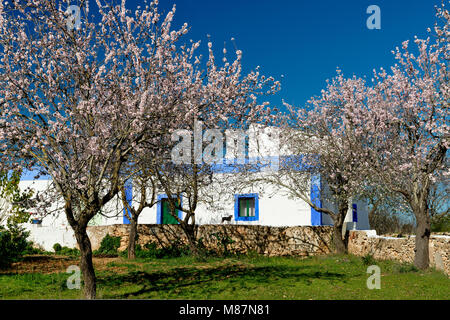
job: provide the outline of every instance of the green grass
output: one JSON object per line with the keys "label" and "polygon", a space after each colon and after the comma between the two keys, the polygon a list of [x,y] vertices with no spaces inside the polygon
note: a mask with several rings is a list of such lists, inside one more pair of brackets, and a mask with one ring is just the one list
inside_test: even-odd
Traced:
{"label": "green grass", "polygon": [[[381,269],[381,290],[369,290],[366,285],[367,277],[367,259],[353,256],[325,256],[302,259],[294,258],[252,256],[254,257],[211,258],[204,262],[199,262],[190,257],[163,259],[139,259],[133,262],[119,257],[97,273],[97,298],[112,299],[249,299],[273,299],[277,300],[292,299],[450,299],[450,279],[443,273],[435,270],[419,271],[410,265],[389,261],[374,261]],[[46,274],[6,274],[0,275],[0,299],[82,299],[82,292],[78,290],[68,290],[65,285],[68,274],[62,273]]]}

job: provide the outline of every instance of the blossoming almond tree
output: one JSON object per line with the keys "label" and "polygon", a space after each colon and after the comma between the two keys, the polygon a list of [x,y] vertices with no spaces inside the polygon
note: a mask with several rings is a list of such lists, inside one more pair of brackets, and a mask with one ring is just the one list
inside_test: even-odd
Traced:
{"label": "blossoming almond tree", "polygon": [[[271,95],[280,89],[280,83],[272,78],[260,74],[259,67],[247,74],[242,74],[242,52],[237,49],[234,61],[229,62],[227,58],[227,50],[223,49],[222,65],[217,65],[211,42],[208,42],[208,59],[204,68],[199,57],[180,55],[186,80],[187,85],[183,93],[179,96],[179,100],[184,108],[176,111],[183,116],[172,117],[178,125],[170,127],[178,129],[172,131],[173,135],[164,136],[165,141],[159,144],[167,146],[152,159],[152,170],[162,191],[166,193],[171,215],[180,225],[187,237],[192,253],[198,255],[196,236],[196,220],[195,212],[200,204],[210,205],[218,199],[220,191],[228,181],[214,174],[214,165],[223,163],[224,158],[223,149],[223,134],[226,129],[240,130],[244,131],[252,122],[264,122],[270,115],[271,110],[266,102],[258,102],[258,96]],[[211,198],[211,192],[218,196]],[[199,47],[197,42],[192,48]],[[179,148],[180,143],[184,146]]]}
{"label": "blossoming almond tree", "polygon": [[[281,170],[275,183],[283,186],[308,203],[316,210],[330,215],[333,219],[335,228],[335,242],[338,237],[340,227],[348,207],[348,199],[356,195],[363,195],[369,185],[386,188],[400,196],[411,209],[416,219],[416,244],[414,264],[423,270],[429,266],[430,206],[432,185],[443,176],[448,176],[449,169],[445,162],[450,141],[448,64],[449,14],[444,5],[436,11],[440,22],[434,28],[435,42],[430,46],[430,39],[424,40],[416,39],[418,55],[408,51],[408,42],[403,42],[403,50],[397,49],[395,53],[398,64],[392,67],[392,74],[388,75],[384,70],[375,74],[374,85],[369,88],[361,78],[345,79],[339,74],[323,92],[321,97],[311,100],[309,111],[299,110],[296,114],[291,111],[295,109],[288,106],[292,114],[285,129],[299,128],[303,134],[290,136],[285,145],[296,150],[293,154],[310,153],[317,156],[317,164],[310,166],[326,181],[338,210],[334,212],[328,208],[322,208],[309,201],[309,189],[296,170]],[[318,140],[312,142],[304,137],[310,135]],[[338,251],[343,248],[343,244],[336,243]]]}
{"label": "blossoming almond tree", "polygon": [[[164,113],[164,108],[173,109],[177,102],[177,95],[182,89],[182,76],[176,77],[168,72],[176,73],[177,66],[169,59],[179,38],[188,31],[185,23],[179,30],[171,30],[173,10],[163,20],[157,10],[157,1],[130,16],[125,7],[125,1],[116,6],[106,6],[97,1],[100,14],[100,22],[91,21],[85,16],[79,28],[68,28],[66,11],[53,1],[38,0],[31,2],[16,2],[0,5],[0,102],[1,106],[0,129],[0,139],[2,146],[2,166],[6,169],[37,167],[52,178],[59,195],[63,200],[66,217],[74,232],[81,254],[81,267],[86,298],[95,298],[96,290],[95,272],[92,263],[92,251],[86,228],[91,218],[119,192],[119,184],[122,167],[128,160],[130,154],[139,148],[140,144],[166,132],[168,124],[158,121],[160,113]],[[87,16],[90,7],[82,0],[78,5]]]}
{"label": "blossoming almond tree", "polygon": [[[236,124],[248,119],[243,115],[256,115],[267,105],[256,103],[256,96],[273,79],[261,77],[257,70],[242,78],[241,53],[237,52],[238,57],[232,64],[225,61],[223,67],[217,67],[211,49],[206,72],[200,66],[200,57],[195,55],[199,42],[188,45],[177,45],[181,36],[187,33],[187,23],[178,30],[171,30],[175,7],[162,19],[157,9],[157,1],[130,15],[123,0],[120,5],[112,6],[96,1],[100,15],[99,23],[84,17],[80,24],[68,23],[66,11],[54,2],[43,0],[0,5],[0,102],[1,106],[0,137],[4,169],[38,167],[41,172],[51,177],[59,195],[63,200],[66,217],[74,231],[81,254],[81,267],[86,298],[95,298],[96,283],[91,246],[86,230],[89,221],[112,199],[119,194],[122,179],[141,155],[152,153],[159,165],[170,159],[171,135],[176,129],[189,129],[201,116],[203,121],[218,124],[227,122],[227,116],[232,116]],[[90,9],[86,1],[80,1],[79,6],[86,16]],[[275,82],[269,90],[273,90],[279,85]]]}
{"label": "blossoming almond tree", "polygon": [[[312,98],[306,107],[295,107],[285,103],[288,111],[282,124],[280,145],[285,146],[280,161],[280,170],[261,176],[262,181],[268,182],[275,186],[281,187],[280,192],[287,192],[290,196],[303,200],[319,213],[327,215],[332,219],[334,226],[333,242],[336,252],[341,253],[348,251],[346,240],[343,236],[343,224],[352,200],[357,198],[363,190],[365,175],[365,170],[359,142],[366,133],[360,129],[364,124],[358,115],[362,110],[366,108],[369,89],[366,85],[364,80],[356,77],[346,79],[339,70],[337,76],[329,82],[326,89],[322,90],[321,96]],[[311,184],[315,182],[316,177],[320,177],[320,186],[315,187],[323,189],[320,201],[311,201]]]}
{"label": "blossoming almond tree", "polygon": [[[129,222],[129,234],[127,250],[128,259],[136,259],[136,244],[138,237],[138,219],[142,212],[147,208],[151,208],[157,203],[156,194],[157,190],[155,174],[152,171],[151,160],[148,156],[136,161],[131,161],[132,165],[129,170],[133,171],[128,175],[122,175],[119,188],[120,190],[120,198],[122,203],[122,207],[119,214],[123,211]],[[130,198],[126,188],[136,189],[138,194]],[[132,160],[137,160],[134,156]]]}
{"label": "blossoming almond tree", "polygon": [[446,163],[447,152],[450,142],[450,126],[449,107],[450,95],[448,65],[449,58],[450,16],[444,4],[437,11],[438,22],[434,29],[434,42],[430,45],[430,39],[422,40],[416,38],[417,53],[410,52],[408,40],[404,42],[401,49],[397,48],[395,52],[396,64],[389,75],[383,70],[375,74],[374,94],[370,97],[369,108],[364,116],[367,130],[371,131],[371,138],[364,146],[369,157],[368,166],[373,181],[386,186],[390,191],[399,195],[410,207],[416,218],[416,243],[414,265],[422,270],[429,266],[430,211],[431,191],[434,184],[450,173]]}

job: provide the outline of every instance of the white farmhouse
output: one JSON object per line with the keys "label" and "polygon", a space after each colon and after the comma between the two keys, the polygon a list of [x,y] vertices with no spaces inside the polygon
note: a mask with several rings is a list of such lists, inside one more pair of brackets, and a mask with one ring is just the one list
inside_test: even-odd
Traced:
{"label": "white farmhouse", "polygon": [[[239,192],[219,186],[212,185],[210,189],[210,196],[217,198],[213,209],[210,204],[200,203],[196,211],[196,224],[231,224],[277,226],[310,226],[333,225],[330,217],[311,208],[304,200],[290,198],[285,190],[265,183],[260,183],[241,188]],[[75,242],[72,231],[67,222],[64,212],[59,209],[55,214],[43,217],[41,223],[32,223],[27,226],[31,232],[31,239],[46,249],[51,250],[52,245],[57,242],[63,245],[74,246]],[[279,157],[286,156],[286,151],[272,152],[280,149],[276,139],[271,138],[271,131],[266,130],[255,139],[251,138],[254,133],[250,132],[248,159],[254,159],[261,155],[261,159],[269,159],[268,164],[261,172],[254,172],[255,175],[268,174],[263,170],[276,170],[279,163]],[[151,208],[146,208],[139,217],[139,224],[172,224],[177,222],[170,214],[166,196],[160,191],[157,195],[157,203]],[[349,201],[350,203],[345,221],[347,229],[366,230],[370,229],[369,225],[367,203],[361,200]],[[237,143],[232,143],[230,138],[227,142],[227,155],[221,164],[214,164],[214,174],[217,179],[226,180],[239,179],[241,174],[235,167],[233,162],[236,157]],[[91,225],[129,224],[118,198],[110,202],[102,213],[93,218]],[[326,187],[320,176],[313,175],[308,178],[309,183],[310,201],[321,206],[328,207],[333,205],[325,195]],[[35,178],[35,172],[24,172],[20,184],[21,189],[32,188],[37,192],[44,192],[51,181],[45,177]],[[132,203],[135,192],[133,186],[129,186],[126,191],[128,201]],[[179,218],[183,218],[183,213],[178,211]]]}

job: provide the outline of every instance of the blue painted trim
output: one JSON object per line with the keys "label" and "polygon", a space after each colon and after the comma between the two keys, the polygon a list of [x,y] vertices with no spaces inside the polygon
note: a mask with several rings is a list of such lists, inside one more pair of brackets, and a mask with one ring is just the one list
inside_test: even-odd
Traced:
{"label": "blue painted trim", "polygon": [[352,218],[353,222],[358,222],[357,208],[357,204],[353,203],[355,204],[352,204],[352,216],[353,216]]}
{"label": "blue painted trim", "polygon": [[[259,195],[256,193],[252,193],[250,194],[243,194],[235,195],[235,200],[234,213],[235,221],[259,221]],[[243,217],[239,216],[239,199],[242,198],[255,198],[255,216],[253,217]]]}
{"label": "blue painted trim", "polygon": [[[320,175],[311,175],[311,182],[310,199],[312,203],[321,208],[322,208],[321,192],[322,188],[322,183]],[[321,226],[322,224],[322,214],[311,207],[311,225],[314,226]]]}
{"label": "blue painted trim", "polygon": [[[126,184],[125,187],[125,192],[126,200],[131,207],[132,203],[132,184]],[[123,224],[129,224],[131,223],[127,216],[127,210],[125,207],[123,210]]]}
{"label": "blue painted trim", "polygon": [[259,172],[263,169],[268,167],[271,168],[277,168],[281,169],[286,168],[292,168],[297,171],[304,172],[302,171],[309,172],[314,171],[315,166],[318,164],[318,157],[314,155],[294,155],[290,156],[277,156],[253,158],[245,158],[244,161],[245,165],[239,163],[238,159],[223,159],[222,163],[211,164],[211,169],[213,173],[239,173],[247,164],[246,170],[250,172]]}
{"label": "blue painted trim", "polygon": [[[245,168],[251,172],[258,172],[265,167],[269,167],[274,164],[278,166],[280,169],[285,168],[293,168],[298,171],[312,171],[318,163],[318,157],[315,155],[292,155],[288,156],[271,156],[254,158],[250,159],[246,157],[243,162],[247,165],[253,162],[253,165],[249,168]],[[214,173],[239,173],[243,166],[237,159],[229,159],[223,158],[223,162],[210,165],[211,169]],[[35,168],[32,170],[28,170],[24,169],[21,176],[21,181],[37,180],[35,178],[39,172],[39,168]],[[38,180],[52,180],[51,176],[47,175],[41,175]]]}
{"label": "blue painted trim", "polygon": [[[293,168],[298,171],[312,171],[317,163],[318,157],[314,155],[293,155],[289,156],[271,156],[254,158],[250,159],[246,157],[244,160],[245,165],[251,164],[253,165],[245,169],[251,172],[259,172],[266,167],[270,167],[274,165],[280,168]],[[210,169],[208,165],[208,170],[210,170],[215,173],[238,173],[242,170],[243,166],[237,159],[229,159],[223,158],[223,162],[210,165]],[[35,180],[35,178],[39,172],[37,168],[30,171],[25,169],[22,171],[21,181],[26,181]],[[52,180],[51,176],[47,175],[41,175],[38,180]]]}
{"label": "blue painted trim", "polygon": [[[157,196],[157,224],[162,224],[162,200],[164,199],[168,199],[168,196],[165,194],[161,194]],[[181,219],[182,219],[182,211],[180,210],[178,210],[178,218]],[[180,203],[181,208],[182,206],[182,198],[181,196]],[[176,198],[176,196],[172,196],[175,198]]]}

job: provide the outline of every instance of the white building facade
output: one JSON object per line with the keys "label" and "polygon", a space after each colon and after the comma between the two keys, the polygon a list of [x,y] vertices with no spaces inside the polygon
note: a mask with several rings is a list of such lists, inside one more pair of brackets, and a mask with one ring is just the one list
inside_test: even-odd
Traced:
{"label": "white building facade", "polygon": [[[219,185],[212,185],[208,190],[210,198],[217,198],[213,206],[206,203],[200,202],[195,212],[196,224],[230,224],[276,226],[310,226],[333,225],[330,217],[311,208],[308,203],[300,199],[292,197],[283,189],[265,182],[245,186],[238,191]],[[31,239],[49,251],[55,242],[69,246],[75,246],[75,241],[72,230],[68,224],[63,210],[56,210],[54,214],[42,217],[41,223],[30,223],[27,227],[31,232]],[[266,165],[264,170],[277,170],[282,156],[287,154],[279,146],[272,129],[263,131],[259,138],[249,140],[248,159],[258,158],[258,154],[269,161],[265,161]],[[235,169],[233,162],[239,158],[236,153],[240,147],[235,139],[230,139],[228,134],[226,144],[227,155],[222,163],[214,165],[213,172],[218,181],[228,181],[234,179],[239,179],[242,173]],[[176,223],[175,219],[170,216],[167,203],[167,196],[162,192],[156,192],[157,203],[151,208],[146,208],[139,217],[138,224],[169,224]],[[120,200],[116,197],[89,223],[93,225],[129,224]],[[350,198],[350,203],[345,221],[347,229],[370,230],[367,203],[361,200],[351,202]],[[325,197],[324,184],[320,176],[310,175],[309,180],[309,199],[319,207],[333,206]],[[32,188],[35,192],[44,192],[51,181],[45,177],[35,178],[35,172],[24,172],[20,184],[21,189]],[[133,195],[138,193],[131,184],[126,190],[127,200],[132,205],[136,205]],[[184,213],[179,210],[178,215],[183,220]],[[263,172],[255,172],[254,174],[266,174]],[[260,145],[264,146],[262,155],[261,150]],[[249,136],[254,136],[254,132],[250,132]],[[40,218],[37,211],[35,216]]]}

